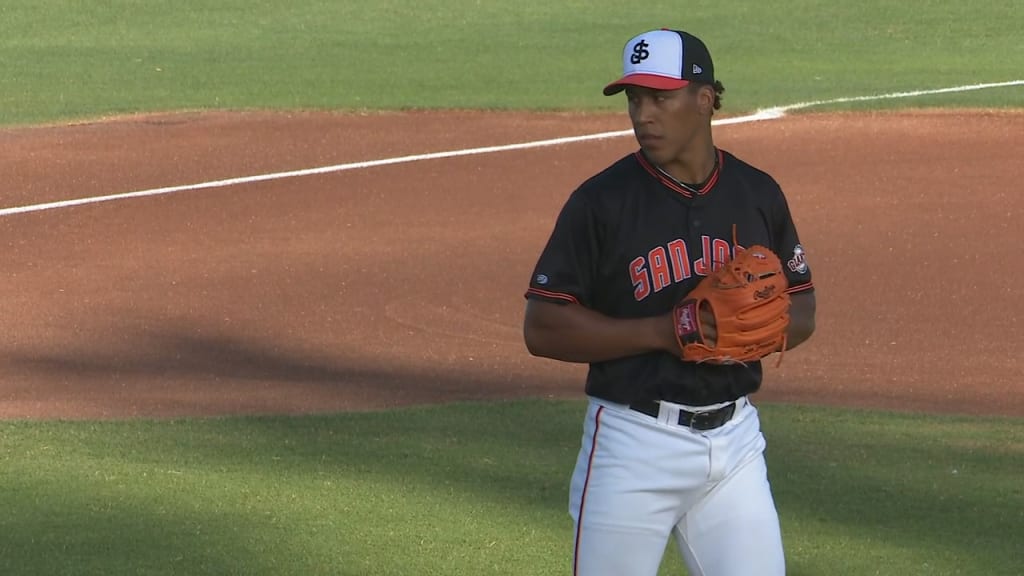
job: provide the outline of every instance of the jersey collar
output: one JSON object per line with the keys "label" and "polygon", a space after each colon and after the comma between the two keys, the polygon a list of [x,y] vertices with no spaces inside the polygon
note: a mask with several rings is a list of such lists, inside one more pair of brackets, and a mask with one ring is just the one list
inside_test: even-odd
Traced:
{"label": "jersey collar", "polygon": [[651,163],[641,151],[637,151],[635,155],[641,166],[664,185],[674,191],[681,194],[687,198],[691,198],[695,195],[704,195],[711,191],[717,182],[724,162],[724,155],[721,150],[716,148],[717,161],[711,174],[705,182],[700,188],[696,188],[689,185],[676,179]]}

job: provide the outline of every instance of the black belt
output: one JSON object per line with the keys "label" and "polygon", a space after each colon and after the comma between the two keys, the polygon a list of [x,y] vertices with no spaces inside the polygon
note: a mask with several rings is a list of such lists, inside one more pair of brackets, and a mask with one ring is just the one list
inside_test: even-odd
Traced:
{"label": "black belt", "polygon": [[[734,414],[737,404],[733,402],[722,407],[709,411],[691,412],[679,409],[678,425],[698,430],[709,430],[717,428],[728,422]],[[655,418],[659,416],[659,401],[640,401],[629,405],[630,409]]]}

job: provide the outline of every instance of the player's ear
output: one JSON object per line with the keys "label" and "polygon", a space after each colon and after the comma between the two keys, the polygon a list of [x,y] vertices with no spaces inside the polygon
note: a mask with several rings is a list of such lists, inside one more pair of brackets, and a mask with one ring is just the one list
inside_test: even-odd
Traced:
{"label": "player's ear", "polygon": [[702,84],[697,86],[696,98],[698,111],[702,115],[709,116],[713,113],[715,97],[714,87],[707,84]]}

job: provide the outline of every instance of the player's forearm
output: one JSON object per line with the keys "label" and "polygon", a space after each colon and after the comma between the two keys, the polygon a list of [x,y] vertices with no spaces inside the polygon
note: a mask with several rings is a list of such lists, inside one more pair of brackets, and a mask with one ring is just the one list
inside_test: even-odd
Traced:
{"label": "player's forearm", "polygon": [[576,304],[561,305],[544,302],[530,301],[527,306],[524,327],[524,337],[530,354],[565,361],[582,363],[603,361],[667,349],[669,344],[675,346],[671,321],[667,316],[635,319],[618,319],[609,317]]}
{"label": "player's forearm", "polygon": [[810,326],[791,323],[787,331],[786,349],[790,350],[807,341],[813,333],[814,328],[812,319]]}
{"label": "player's forearm", "polygon": [[815,329],[816,302],[813,291],[809,293],[799,293],[793,295],[790,310],[790,321],[787,331],[786,350],[793,349],[809,339]]}

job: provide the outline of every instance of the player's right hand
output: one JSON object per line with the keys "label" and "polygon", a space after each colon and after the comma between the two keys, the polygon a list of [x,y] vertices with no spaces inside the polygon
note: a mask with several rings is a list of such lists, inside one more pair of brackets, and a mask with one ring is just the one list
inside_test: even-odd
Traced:
{"label": "player's right hand", "polygon": [[708,346],[713,348],[717,342],[717,329],[714,316],[709,307],[702,305],[699,315],[700,329],[704,341]]}

